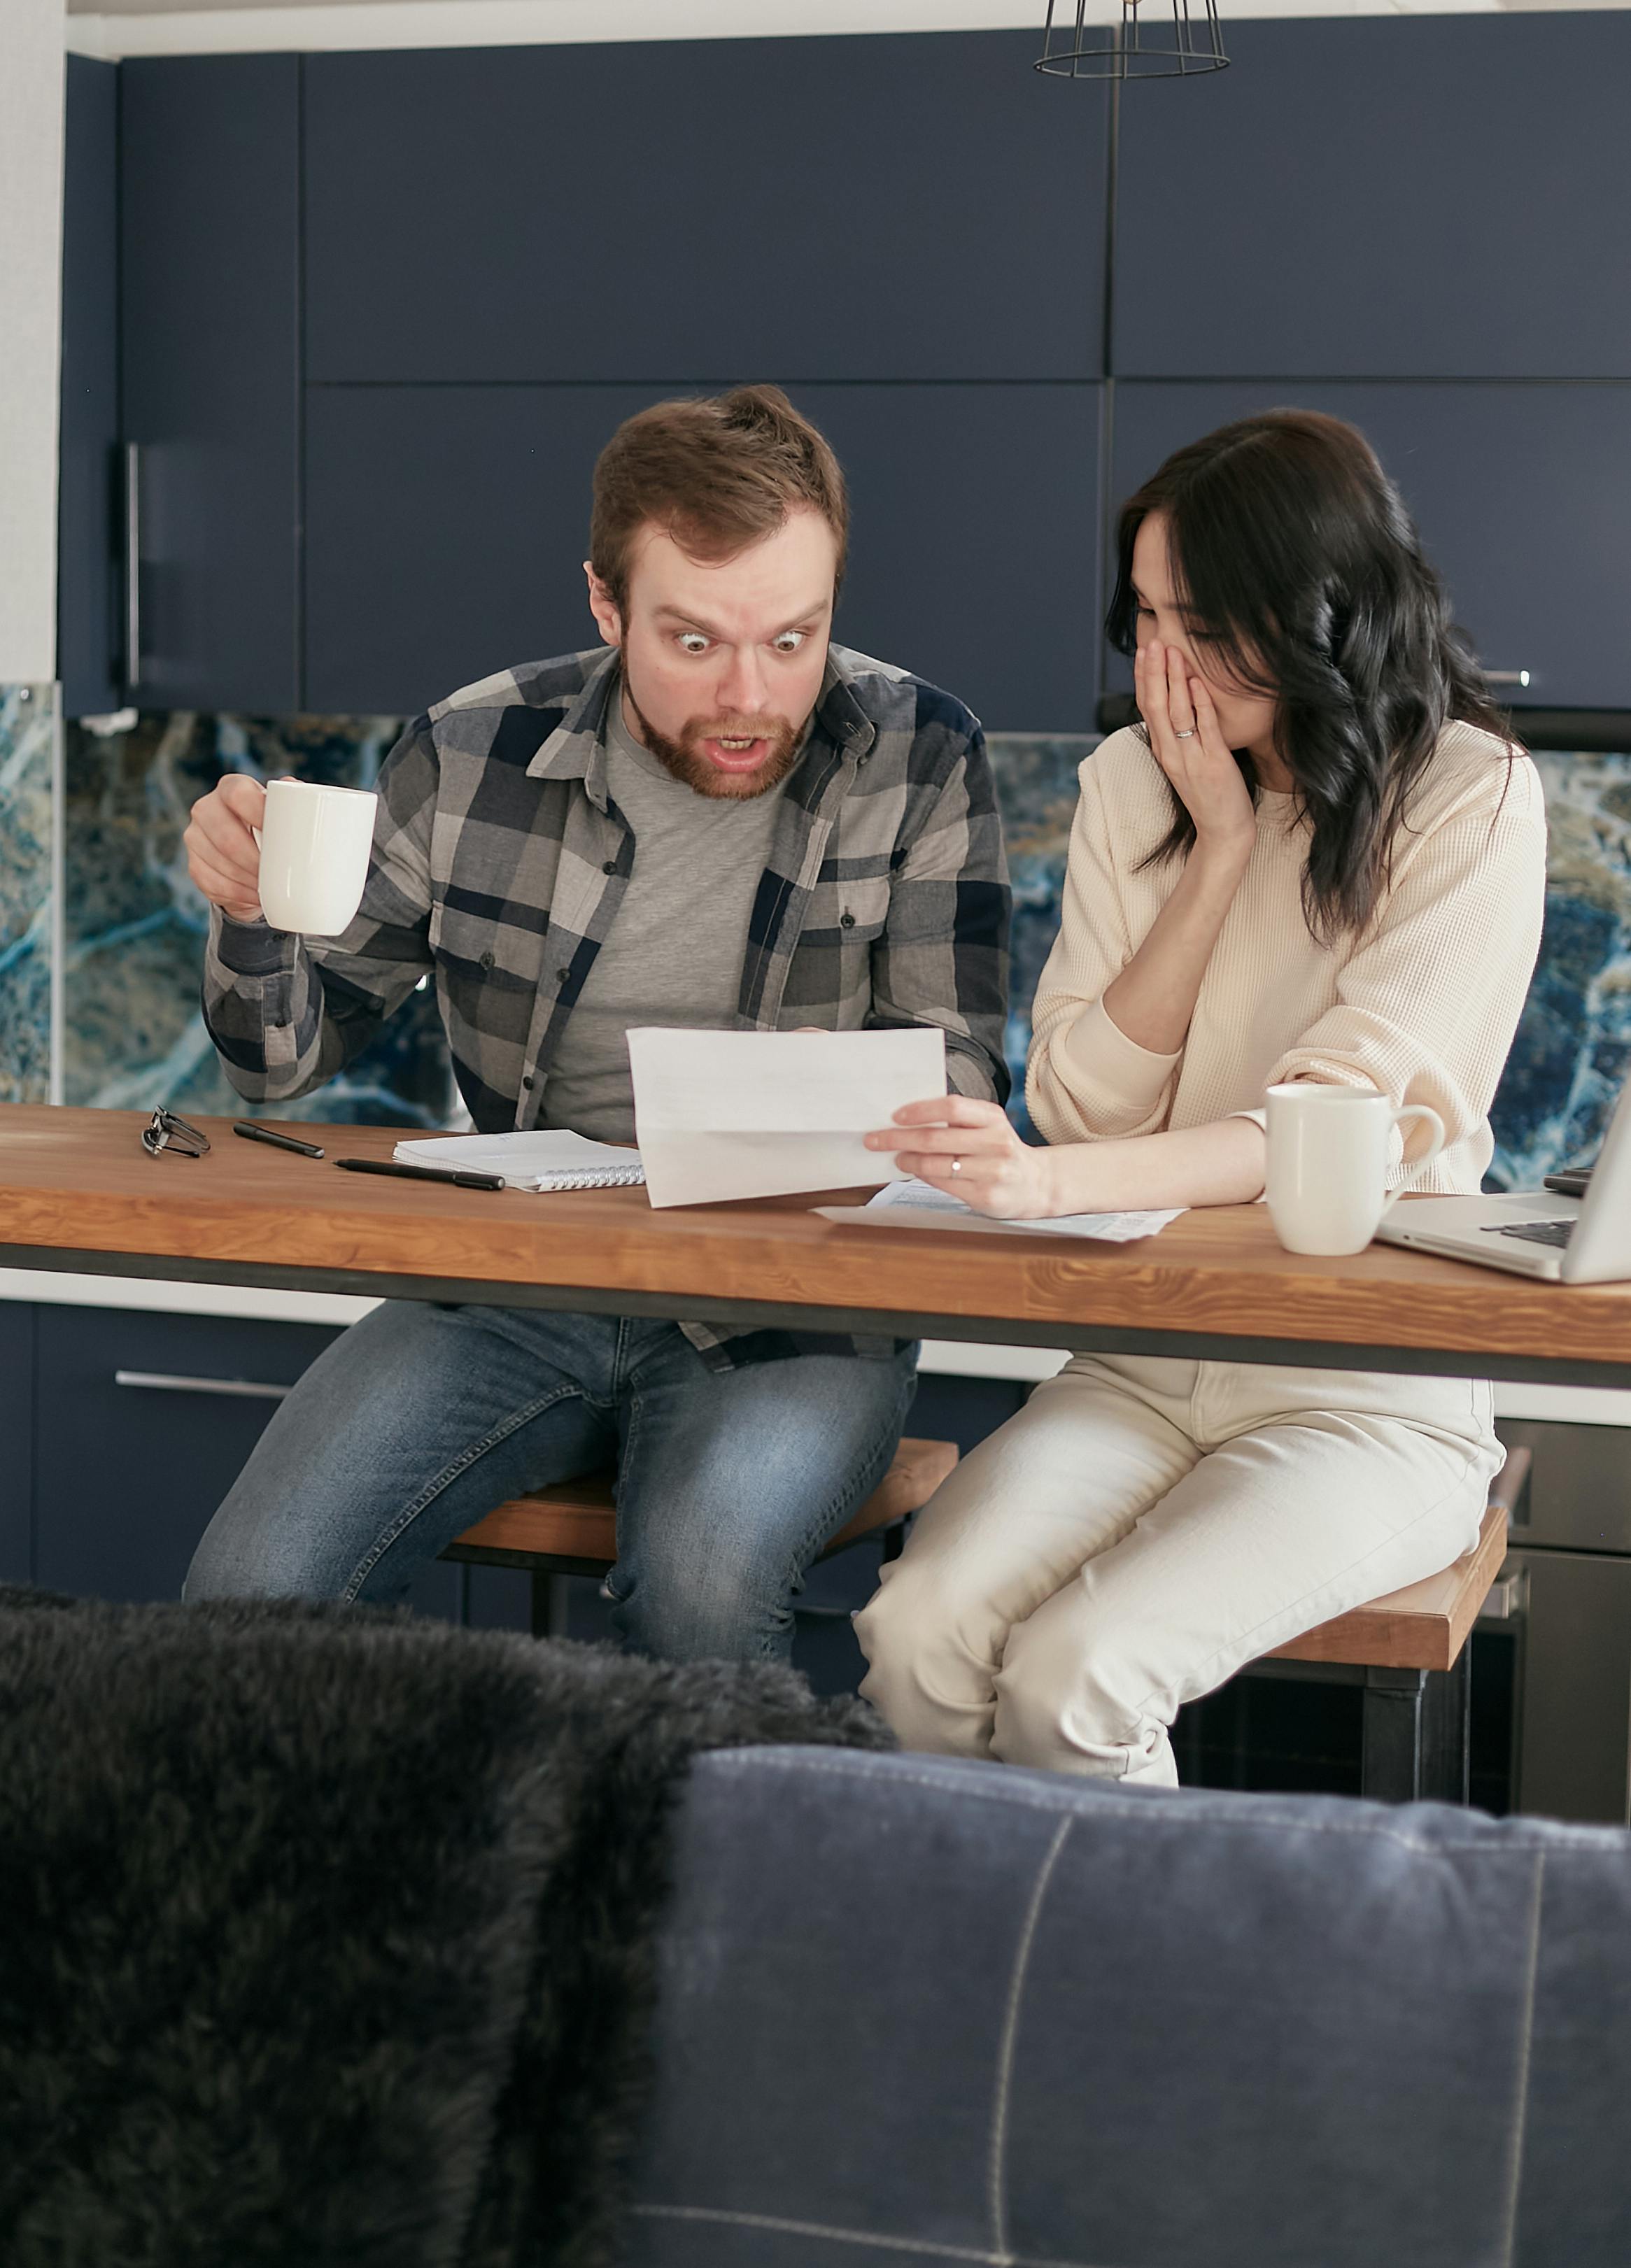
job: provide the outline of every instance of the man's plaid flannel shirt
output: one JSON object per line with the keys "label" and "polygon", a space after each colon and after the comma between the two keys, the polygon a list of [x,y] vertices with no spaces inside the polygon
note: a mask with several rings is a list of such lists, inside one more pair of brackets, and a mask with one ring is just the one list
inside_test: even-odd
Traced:
{"label": "man's plaid flannel shirt", "polygon": [[[382,766],[373,865],[358,917],[340,938],[314,942],[214,916],[203,978],[204,1018],[234,1088],[255,1104],[287,1101],[343,1069],[426,974],[432,974],[460,1088],[477,1129],[491,1132],[538,1125],[559,1035],[614,920],[634,861],[635,838],[608,793],[603,721],[619,676],[616,652],[603,649],[503,672],[457,693],[410,725]],[[789,779],[751,913],[736,1027],[769,1030],[810,1024],[839,1030],[938,1024],[945,1032],[952,1088],[1002,1101],[1009,1086],[1002,1056],[1010,897],[993,783],[979,724],[959,702],[902,671],[834,645],[806,746]],[[685,1322],[685,1333],[714,1368],[805,1352],[885,1353],[894,1340]]]}

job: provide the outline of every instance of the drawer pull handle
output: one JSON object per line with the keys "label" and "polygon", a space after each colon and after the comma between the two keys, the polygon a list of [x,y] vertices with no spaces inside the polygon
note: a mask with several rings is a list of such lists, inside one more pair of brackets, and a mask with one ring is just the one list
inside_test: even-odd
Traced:
{"label": "drawer pull handle", "polygon": [[166,1373],[156,1373],[121,1369],[114,1372],[114,1382],[118,1387],[153,1390],[200,1393],[209,1395],[281,1401],[292,1389],[279,1384]]}
{"label": "drawer pull handle", "polygon": [[1527,1566],[1509,1565],[1491,1588],[1480,1612],[1480,1621],[1509,1620],[1521,1616],[1527,1611],[1529,1588]]}

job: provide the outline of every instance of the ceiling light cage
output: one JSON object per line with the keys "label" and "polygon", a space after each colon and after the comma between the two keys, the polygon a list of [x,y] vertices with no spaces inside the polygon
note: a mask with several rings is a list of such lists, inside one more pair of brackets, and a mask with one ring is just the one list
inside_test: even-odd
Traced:
{"label": "ceiling light cage", "polygon": [[1091,20],[1089,0],[1049,1],[1043,52],[1033,67],[1045,75],[1094,80],[1119,80],[1197,76],[1228,68],[1215,0],[1120,0],[1119,20]]}

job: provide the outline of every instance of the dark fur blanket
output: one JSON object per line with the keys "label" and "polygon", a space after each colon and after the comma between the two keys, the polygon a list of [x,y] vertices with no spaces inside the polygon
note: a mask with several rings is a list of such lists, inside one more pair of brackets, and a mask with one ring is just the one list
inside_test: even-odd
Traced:
{"label": "dark fur blanket", "polygon": [[887,1744],[861,1704],[816,1702],[797,1677],[773,1668],[660,1666],[587,1647],[458,1631],[399,1615],[299,1606],[115,1609],[0,1590],[0,2260],[18,2268],[588,2268],[609,2257],[619,2178],[638,2106],[653,1984],[650,1937],[665,1889],[666,1815],[690,1756],[705,1748],[772,1742]]}

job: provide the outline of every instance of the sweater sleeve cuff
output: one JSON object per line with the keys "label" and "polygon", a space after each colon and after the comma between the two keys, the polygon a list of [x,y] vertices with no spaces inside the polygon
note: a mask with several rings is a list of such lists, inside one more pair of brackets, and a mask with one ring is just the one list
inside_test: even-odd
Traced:
{"label": "sweater sleeve cuff", "polygon": [[1167,1088],[1183,1053],[1157,1054],[1140,1047],[1119,1030],[1099,999],[1084,1010],[1065,1035],[1064,1051],[1069,1065],[1069,1086],[1089,1092],[1118,1110],[1144,1114],[1155,1106]]}

